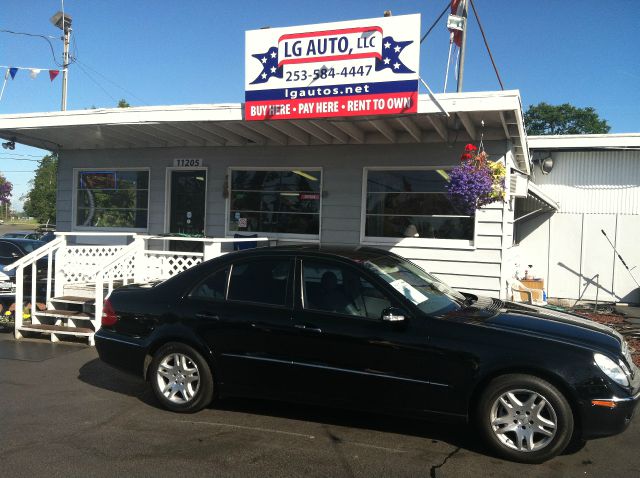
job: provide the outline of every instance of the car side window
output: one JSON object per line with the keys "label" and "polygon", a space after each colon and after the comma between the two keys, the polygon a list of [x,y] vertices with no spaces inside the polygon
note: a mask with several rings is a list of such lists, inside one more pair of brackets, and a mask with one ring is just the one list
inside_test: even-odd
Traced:
{"label": "car side window", "polygon": [[207,300],[224,300],[226,291],[228,268],[224,268],[213,273],[195,287],[190,294],[190,297]]}
{"label": "car side window", "polygon": [[18,247],[10,243],[4,241],[0,241],[0,257],[7,258],[15,259],[19,258],[23,255]]}
{"label": "car side window", "polygon": [[304,260],[302,269],[303,279],[303,305],[305,309],[329,312],[373,319],[380,319],[383,310],[393,306],[385,294],[367,279],[355,270],[340,264],[323,261],[309,260]]}
{"label": "car side window", "polygon": [[291,260],[287,258],[276,258],[272,259],[262,259],[232,264],[227,298],[230,300],[251,302],[282,306],[286,305],[286,299],[288,284],[291,268]]}

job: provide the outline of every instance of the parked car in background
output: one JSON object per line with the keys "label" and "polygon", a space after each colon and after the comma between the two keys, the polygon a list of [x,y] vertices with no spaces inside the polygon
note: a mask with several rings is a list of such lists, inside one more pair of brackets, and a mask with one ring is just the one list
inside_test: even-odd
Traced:
{"label": "parked car in background", "polygon": [[[16,278],[15,277],[15,269],[10,271],[4,271],[4,266],[11,264],[21,258],[37,249],[45,244],[44,242],[31,239],[6,237],[2,236],[0,240],[0,293],[15,293]],[[44,277],[46,273],[47,260],[45,259],[37,262],[37,276],[39,279]],[[29,285],[25,288],[25,292],[30,292],[31,276],[31,267],[25,268],[24,283]],[[37,291],[40,292],[40,286]]]}
{"label": "parked car in background", "polygon": [[37,232],[33,231],[12,231],[5,233],[0,237],[5,238],[19,238],[35,240],[40,240],[41,234]]}
{"label": "parked car in background", "polygon": [[614,330],[571,314],[458,292],[398,255],[372,248],[332,250],[288,247],[256,249],[231,253],[202,264],[156,285],[131,285],[116,289],[104,303],[102,327],[96,335],[96,346],[102,361],[147,378],[160,404],[175,412],[196,412],[216,398],[227,396],[253,396],[374,410],[461,423],[472,420],[487,443],[504,458],[530,463],[543,461],[563,452],[574,434],[585,439],[621,433],[628,425],[640,396],[640,373],[632,361],[625,340]]}

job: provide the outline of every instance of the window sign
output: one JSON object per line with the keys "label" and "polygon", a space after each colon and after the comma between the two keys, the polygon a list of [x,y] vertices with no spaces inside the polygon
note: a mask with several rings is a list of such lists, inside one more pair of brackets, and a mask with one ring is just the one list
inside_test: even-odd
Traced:
{"label": "window sign", "polygon": [[247,31],[245,43],[245,115],[246,120],[264,120],[409,113],[417,112],[420,33],[420,14],[291,27]]}

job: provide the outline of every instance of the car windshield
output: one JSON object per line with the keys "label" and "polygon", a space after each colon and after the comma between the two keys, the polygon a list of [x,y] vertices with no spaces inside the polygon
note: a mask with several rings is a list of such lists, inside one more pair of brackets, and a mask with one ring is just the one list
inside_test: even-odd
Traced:
{"label": "car windshield", "polygon": [[37,249],[43,245],[44,245],[44,242],[34,240],[32,241],[25,241],[20,243],[20,247],[21,247],[27,252],[25,253],[30,253]]}
{"label": "car windshield", "polygon": [[447,285],[410,262],[396,257],[382,256],[373,259],[369,259],[363,263],[364,266],[378,275],[424,312],[428,314],[438,314],[455,310],[462,306],[465,300],[464,296]]}

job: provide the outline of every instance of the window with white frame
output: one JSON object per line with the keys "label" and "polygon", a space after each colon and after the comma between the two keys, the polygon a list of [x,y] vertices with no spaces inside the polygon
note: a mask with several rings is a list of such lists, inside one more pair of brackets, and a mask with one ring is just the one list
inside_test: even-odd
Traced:
{"label": "window with white frame", "polygon": [[415,238],[473,240],[474,230],[474,218],[462,212],[450,200],[447,194],[448,175],[445,170],[437,169],[366,169],[365,174],[366,191],[365,208],[365,239],[372,240],[390,238]]}
{"label": "window with white frame", "polygon": [[298,169],[274,169],[269,170],[251,169],[231,169],[229,180],[229,206],[228,229],[229,233],[258,233],[318,237],[320,224],[322,171],[314,168]]}
{"label": "window with white frame", "polygon": [[149,170],[79,170],[77,174],[76,184],[75,225],[79,227],[140,229],[147,229],[148,222]]}

